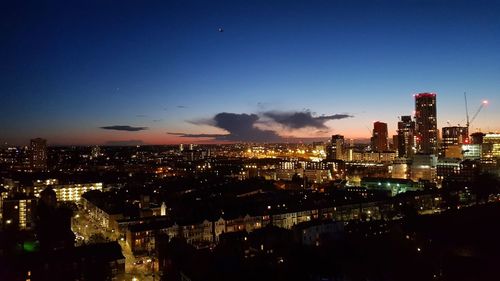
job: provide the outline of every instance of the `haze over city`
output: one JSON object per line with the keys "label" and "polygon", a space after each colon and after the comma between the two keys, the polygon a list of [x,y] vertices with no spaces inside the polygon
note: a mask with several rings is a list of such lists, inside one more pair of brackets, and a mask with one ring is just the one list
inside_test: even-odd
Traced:
{"label": "haze over city", "polygon": [[468,94],[470,112],[474,112],[485,98],[490,101],[471,126],[471,131],[499,131],[500,111],[495,109],[500,102],[500,6],[498,1],[406,1],[242,1],[152,1],[147,6],[135,1],[87,1],[79,3],[39,3],[15,2],[1,4],[0,25],[3,40],[0,46],[0,92],[2,103],[0,114],[0,142],[18,145],[27,144],[30,138],[38,136],[48,139],[50,144],[151,144],[300,141],[327,139],[334,133],[361,140],[370,139],[373,120],[388,123],[389,135],[395,134],[399,115],[413,115],[414,106],[413,93],[437,92],[438,126],[465,124],[464,91]]}

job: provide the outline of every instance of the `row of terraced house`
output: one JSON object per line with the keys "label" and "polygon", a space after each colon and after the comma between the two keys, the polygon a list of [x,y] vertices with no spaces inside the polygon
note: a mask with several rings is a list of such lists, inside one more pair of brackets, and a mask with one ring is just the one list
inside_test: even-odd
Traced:
{"label": "row of terraced house", "polygon": [[[101,226],[123,237],[134,253],[148,252],[154,250],[156,234],[165,233],[170,237],[183,237],[187,242],[197,246],[208,246],[218,242],[220,234],[224,233],[240,231],[244,230],[248,232],[264,227],[270,224],[287,229],[291,229],[300,223],[315,220],[325,220],[346,221],[364,219],[379,219],[384,218],[384,214],[387,210],[394,209],[394,204],[399,204],[392,201],[382,202],[374,202],[351,204],[319,209],[276,212],[272,214],[249,214],[237,216],[222,215],[218,218],[212,219],[207,218],[190,221],[175,221],[166,216],[161,215],[144,217],[136,219],[127,219],[115,214],[108,214],[83,197],[83,204],[102,224]],[[412,199],[419,210],[433,210],[439,207],[439,198],[431,194],[412,197]]]}

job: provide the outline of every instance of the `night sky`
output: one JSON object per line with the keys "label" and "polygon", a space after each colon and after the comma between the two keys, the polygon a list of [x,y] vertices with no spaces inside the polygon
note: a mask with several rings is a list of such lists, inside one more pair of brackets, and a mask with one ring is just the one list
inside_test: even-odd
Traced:
{"label": "night sky", "polygon": [[44,137],[52,144],[137,144],[202,143],[236,141],[296,141],[342,134],[350,138],[368,138],[375,119],[388,123],[391,136],[395,131],[398,116],[412,114],[414,109],[413,93],[436,92],[438,96],[438,126],[465,124],[463,92],[468,92],[471,116],[484,98],[490,100],[471,127],[485,131],[500,131],[500,1],[419,0],[377,1],[270,1],[99,1],[4,1],[0,2],[0,141],[20,145],[27,144],[30,138]]}

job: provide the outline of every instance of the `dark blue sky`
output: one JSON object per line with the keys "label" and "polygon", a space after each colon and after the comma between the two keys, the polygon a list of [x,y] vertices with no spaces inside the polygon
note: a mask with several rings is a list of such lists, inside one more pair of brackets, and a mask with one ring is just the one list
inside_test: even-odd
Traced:
{"label": "dark blue sky", "polygon": [[[413,109],[413,93],[429,91],[438,93],[438,121],[441,128],[447,121],[464,124],[463,91],[468,92],[472,112],[485,97],[492,104],[480,114],[473,127],[488,131],[500,130],[500,111],[495,109],[500,102],[500,1],[418,1],[189,1],[178,1],[80,1],[45,1],[9,1],[0,3],[0,92],[2,103],[0,114],[0,140],[22,145],[31,137],[43,136],[53,144],[85,144],[135,140],[146,143],[205,142],[211,138],[192,138],[199,134],[230,134],[230,140],[237,140],[230,126],[225,126],[213,117],[222,112],[236,113],[230,122],[243,122],[242,114],[256,114],[246,124],[250,133],[270,131],[281,137],[322,137],[337,133],[356,138],[368,137],[372,120],[387,122],[391,131],[395,128],[398,116],[411,114]],[[353,117],[326,120],[294,127],[267,117],[269,112],[278,112],[286,117],[298,112],[310,120],[322,115],[345,114]]]}

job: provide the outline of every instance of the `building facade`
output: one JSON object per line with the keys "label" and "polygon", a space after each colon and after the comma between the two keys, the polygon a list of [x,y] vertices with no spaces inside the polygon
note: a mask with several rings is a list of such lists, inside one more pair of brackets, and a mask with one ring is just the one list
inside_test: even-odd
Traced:
{"label": "building facade", "polygon": [[436,93],[420,93],[415,95],[415,114],[416,144],[418,153],[428,154],[432,154],[436,155],[438,151],[438,140],[437,121],[436,98]]}
{"label": "building facade", "polygon": [[39,138],[35,138],[37,139],[31,139],[30,144],[30,165],[32,170],[43,170],[47,169],[47,142],[45,139]]}
{"label": "building facade", "polygon": [[344,160],[344,145],[345,141],[344,136],[340,135],[333,135],[331,139],[331,142],[329,146],[328,144],[327,151],[327,159],[330,160]]}
{"label": "building facade", "polygon": [[398,124],[397,136],[398,142],[397,151],[398,149],[398,157],[409,158],[414,154],[415,140],[415,123],[410,116],[402,116]]}
{"label": "building facade", "polygon": [[76,202],[80,201],[82,195],[86,192],[91,190],[95,190],[102,191],[102,187],[103,187],[102,183],[84,183],[80,184],[76,184],[56,185],[49,185],[41,184],[39,185],[35,184],[34,189],[34,196],[39,197],[40,192],[44,190],[47,187],[51,187],[55,191],[58,201],[69,201]]}
{"label": "building facade", "polygon": [[387,123],[385,123],[377,121],[378,122],[374,122],[373,127],[374,125],[371,141],[371,145],[372,151],[378,152],[382,152],[387,150],[388,148],[388,144],[387,140],[388,138],[388,134]]}

